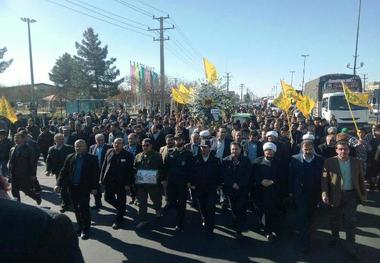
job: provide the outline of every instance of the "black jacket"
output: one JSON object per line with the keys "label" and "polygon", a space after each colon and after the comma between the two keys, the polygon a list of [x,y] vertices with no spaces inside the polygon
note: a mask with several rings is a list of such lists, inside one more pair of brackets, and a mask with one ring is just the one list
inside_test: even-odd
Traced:
{"label": "black jacket", "polygon": [[35,161],[35,156],[33,151],[27,144],[23,144],[12,147],[11,152],[10,150],[9,170],[13,183],[17,182],[20,183],[26,183],[30,181],[29,178],[32,176],[36,176],[36,167],[37,163]]}
{"label": "black jacket", "polygon": [[10,200],[0,199],[0,222],[1,244],[0,248],[1,262],[33,262],[48,263],[52,262],[63,263],[69,262],[76,263],[80,263],[84,262],[78,243],[78,238],[73,227],[71,220],[65,215]]}
{"label": "black jacket", "polygon": [[[99,170],[98,164],[97,157],[93,155],[85,153],[83,156],[83,162],[81,172],[80,184],[78,185],[85,191],[91,192],[90,191],[98,188],[99,174]],[[76,153],[71,153],[73,154],[68,155],[61,170],[56,184],[60,187],[65,186],[69,187],[72,186],[72,181],[74,176],[75,168],[75,163]]]}
{"label": "black jacket", "polygon": [[65,160],[68,155],[74,152],[74,148],[72,146],[68,145],[63,145],[61,149],[59,150],[54,146],[50,147],[49,149],[47,158],[46,163],[46,171],[50,172],[56,175],[58,175],[62,168]]}
{"label": "black jacket", "polygon": [[103,185],[112,184],[117,184],[125,186],[128,185],[132,185],[134,181],[133,158],[132,154],[127,151],[123,149],[118,155],[114,149],[109,149],[106,154],[102,167],[101,171],[100,180]]}
{"label": "black jacket", "polygon": [[153,151],[154,150],[159,153],[160,148],[166,144],[165,137],[165,135],[161,132],[159,132],[157,139],[154,139],[154,137],[152,133],[149,133],[147,134],[148,138],[152,140]]}
{"label": "black jacket", "polygon": [[176,149],[172,152],[167,154],[164,160],[164,171],[168,181],[168,184],[175,184],[183,186],[190,182],[190,177],[192,173],[193,167],[193,156],[191,152],[187,150],[183,149],[182,152]]}
{"label": "black jacket", "polygon": [[194,163],[194,171],[191,176],[190,183],[196,187],[196,191],[215,191],[216,187],[222,183],[221,168],[221,163],[219,159],[215,157],[211,152],[208,159],[206,162],[205,162],[201,154],[196,157]]}
{"label": "black jacket", "polygon": [[0,161],[3,162],[7,162],[9,159],[10,149],[11,149],[13,145],[11,141],[7,138],[4,138],[0,143]]}
{"label": "black jacket", "polygon": [[[237,163],[235,165],[233,161],[232,154],[223,159],[222,166],[223,184],[223,188],[226,193],[232,195],[246,195],[250,189],[251,168],[251,164],[248,158],[244,156],[240,156]],[[239,190],[236,190],[231,187],[236,183],[239,187]]]}
{"label": "black jacket", "polygon": [[[99,165],[100,169],[103,165],[106,153],[107,153],[108,149],[112,148],[112,146],[108,144],[104,144],[103,149],[101,156],[101,160]],[[96,144],[89,146],[89,153],[96,156],[97,158],[96,151],[98,147],[98,145]]]}

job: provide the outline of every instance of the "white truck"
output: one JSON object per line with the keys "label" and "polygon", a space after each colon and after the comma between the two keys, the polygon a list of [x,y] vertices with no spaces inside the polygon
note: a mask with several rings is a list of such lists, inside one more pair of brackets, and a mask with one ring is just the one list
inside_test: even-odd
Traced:
{"label": "white truck", "polygon": [[[327,121],[331,121],[332,116],[335,116],[339,126],[351,127],[353,124],[353,120],[343,91],[341,82],[343,81],[353,92],[362,92],[362,83],[360,77],[358,76],[347,74],[328,74],[306,83],[304,89],[304,95],[306,95],[313,99],[316,103],[316,107],[313,111],[313,115],[325,118]],[[359,127],[369,127],[369,112],[368,108],[350,104],[355,120]]]}

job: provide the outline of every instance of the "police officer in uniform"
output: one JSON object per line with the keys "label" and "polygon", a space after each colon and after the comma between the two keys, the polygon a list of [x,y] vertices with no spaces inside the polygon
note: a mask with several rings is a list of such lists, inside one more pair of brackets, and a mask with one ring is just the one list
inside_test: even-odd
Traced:
{"label": "police officer in uniform", "polygon": [[205,229],[207,233],[211,234],[213,231],[215,223],[215,208],[217,197],[217,188],[220,188],[221,184],[220,166],[221,162],[211,151],[211,141],[207,140],[202,140],[200,144],[200,154],[195,157],[194,166],[194,172],[191,177],[191,187],[193,196],[198,204],[202,219],[202,225]]}
{"label": "police officer in uniform", "polygon": [[176,230],[182,232],[184,229],[184,219],[186,208],[186,199],[188,187],[190,186],[190,177],[192,173],[193,167],[193,157],[192,153],[184,148],[184,143],[183,134],[177,133],[174,138],[175,140],[175,150],[172,152],[167,154],[164,160],[164,167],[168,182],[167,189],[169,208],[175,207],[177,213],[176,216]]}

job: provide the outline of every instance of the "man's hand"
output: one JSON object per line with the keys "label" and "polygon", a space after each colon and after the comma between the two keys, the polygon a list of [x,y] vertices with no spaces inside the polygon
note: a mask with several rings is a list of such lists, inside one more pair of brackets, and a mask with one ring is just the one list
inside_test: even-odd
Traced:
{"label": "man's hand", "polygon": [[273,184],[274,184],[274,181],[272,180],[265,179],[264,180],[263,179],[261,183],[264,187],[268,187]]}
{"label": "man's hand", "polygon": [[55,187],[54,185],[54,192],[59,193],[61,191],[60,187],[56,185]]}
{"label": "man's hand", "polygon": [[322,194],[322,199],[323,203],[327,204],[325,205],[330,205],[329,199],[327,194],[328,193],[324,192]]}
{"label": "man's hand", "polygon": [[92,189],[91,192],[91,194],[96,195],[97,194],[97,190],[96,189]]}
{"label": "man's hand", "polygon": [[236,183],[235,182],[232,186],[233,189],[235,190],[239,190],[240,188],[238,184]]}

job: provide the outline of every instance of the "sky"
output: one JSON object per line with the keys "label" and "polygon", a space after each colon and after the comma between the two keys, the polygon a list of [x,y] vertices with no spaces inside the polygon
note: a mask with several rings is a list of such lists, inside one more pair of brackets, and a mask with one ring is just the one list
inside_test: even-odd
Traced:
{"label": "sky", "polygon": [[[129,75],[129,63],[133,61],[152,67],[158,72],[160,67],[159,42],[153,40],[155,33],[146,28],[158,28],[160,23],[151,16],[164,16],[169,13],[170,18],[165,20],[165,26],[170,27],[174,24],[176,29],[166,30],[165,35],[171,38],[165,42],[165,73],[171,78],[177,78],[182,81],[204,80],[202,57],[205,57],[215,65],[221,78],[229,72],[231,76],[230,86],[231,90],[240,91],[239,84],[244,84],[250,91],[259,96],[273,95],[276,86],[279,93],[279,83],[281,79],[291,83],[291,71],[295,71],[292,85],[297,89],[301,88],[303,65],[303,54],[308,54],[305,70],[305,82],[328,73],[353,73],[346,66],[347,62],[353,64],[358,13],[359,0],[238,0],[234,1],[222,0],[44,0],[0,0],[0,47],[6,46],[8,50],[3,59],[14,59],[13,63],[4,73],[0,74],[0,85],[7,86],[30,83],[29,57],[27,24],[21,21],[19,17],[28,17],[37,20],[31,27],[34,73],[35,83],[51,83],[48,75],[57,60],[63,53],[76,54],[75,41],[82,41],[82,35],[86,28],[92,27],[104,46],[108,45],[109,56],[117,59],[115,64],[120,70],[122,76]],[[358,64],[363,61],[364,65],[358,72],[362,77],[364,73],[370,82],[380,80],[380,24],[378,15],[380,11],[380,0],[363,0],[362,4],[358,50]],[[88,4],[101,9],[95,9],[98,13],[91,12],[92,8]],[[98,20],[96,18],[105,20],[114,24]],[[77,10],[69,10],[61,5]]]}

